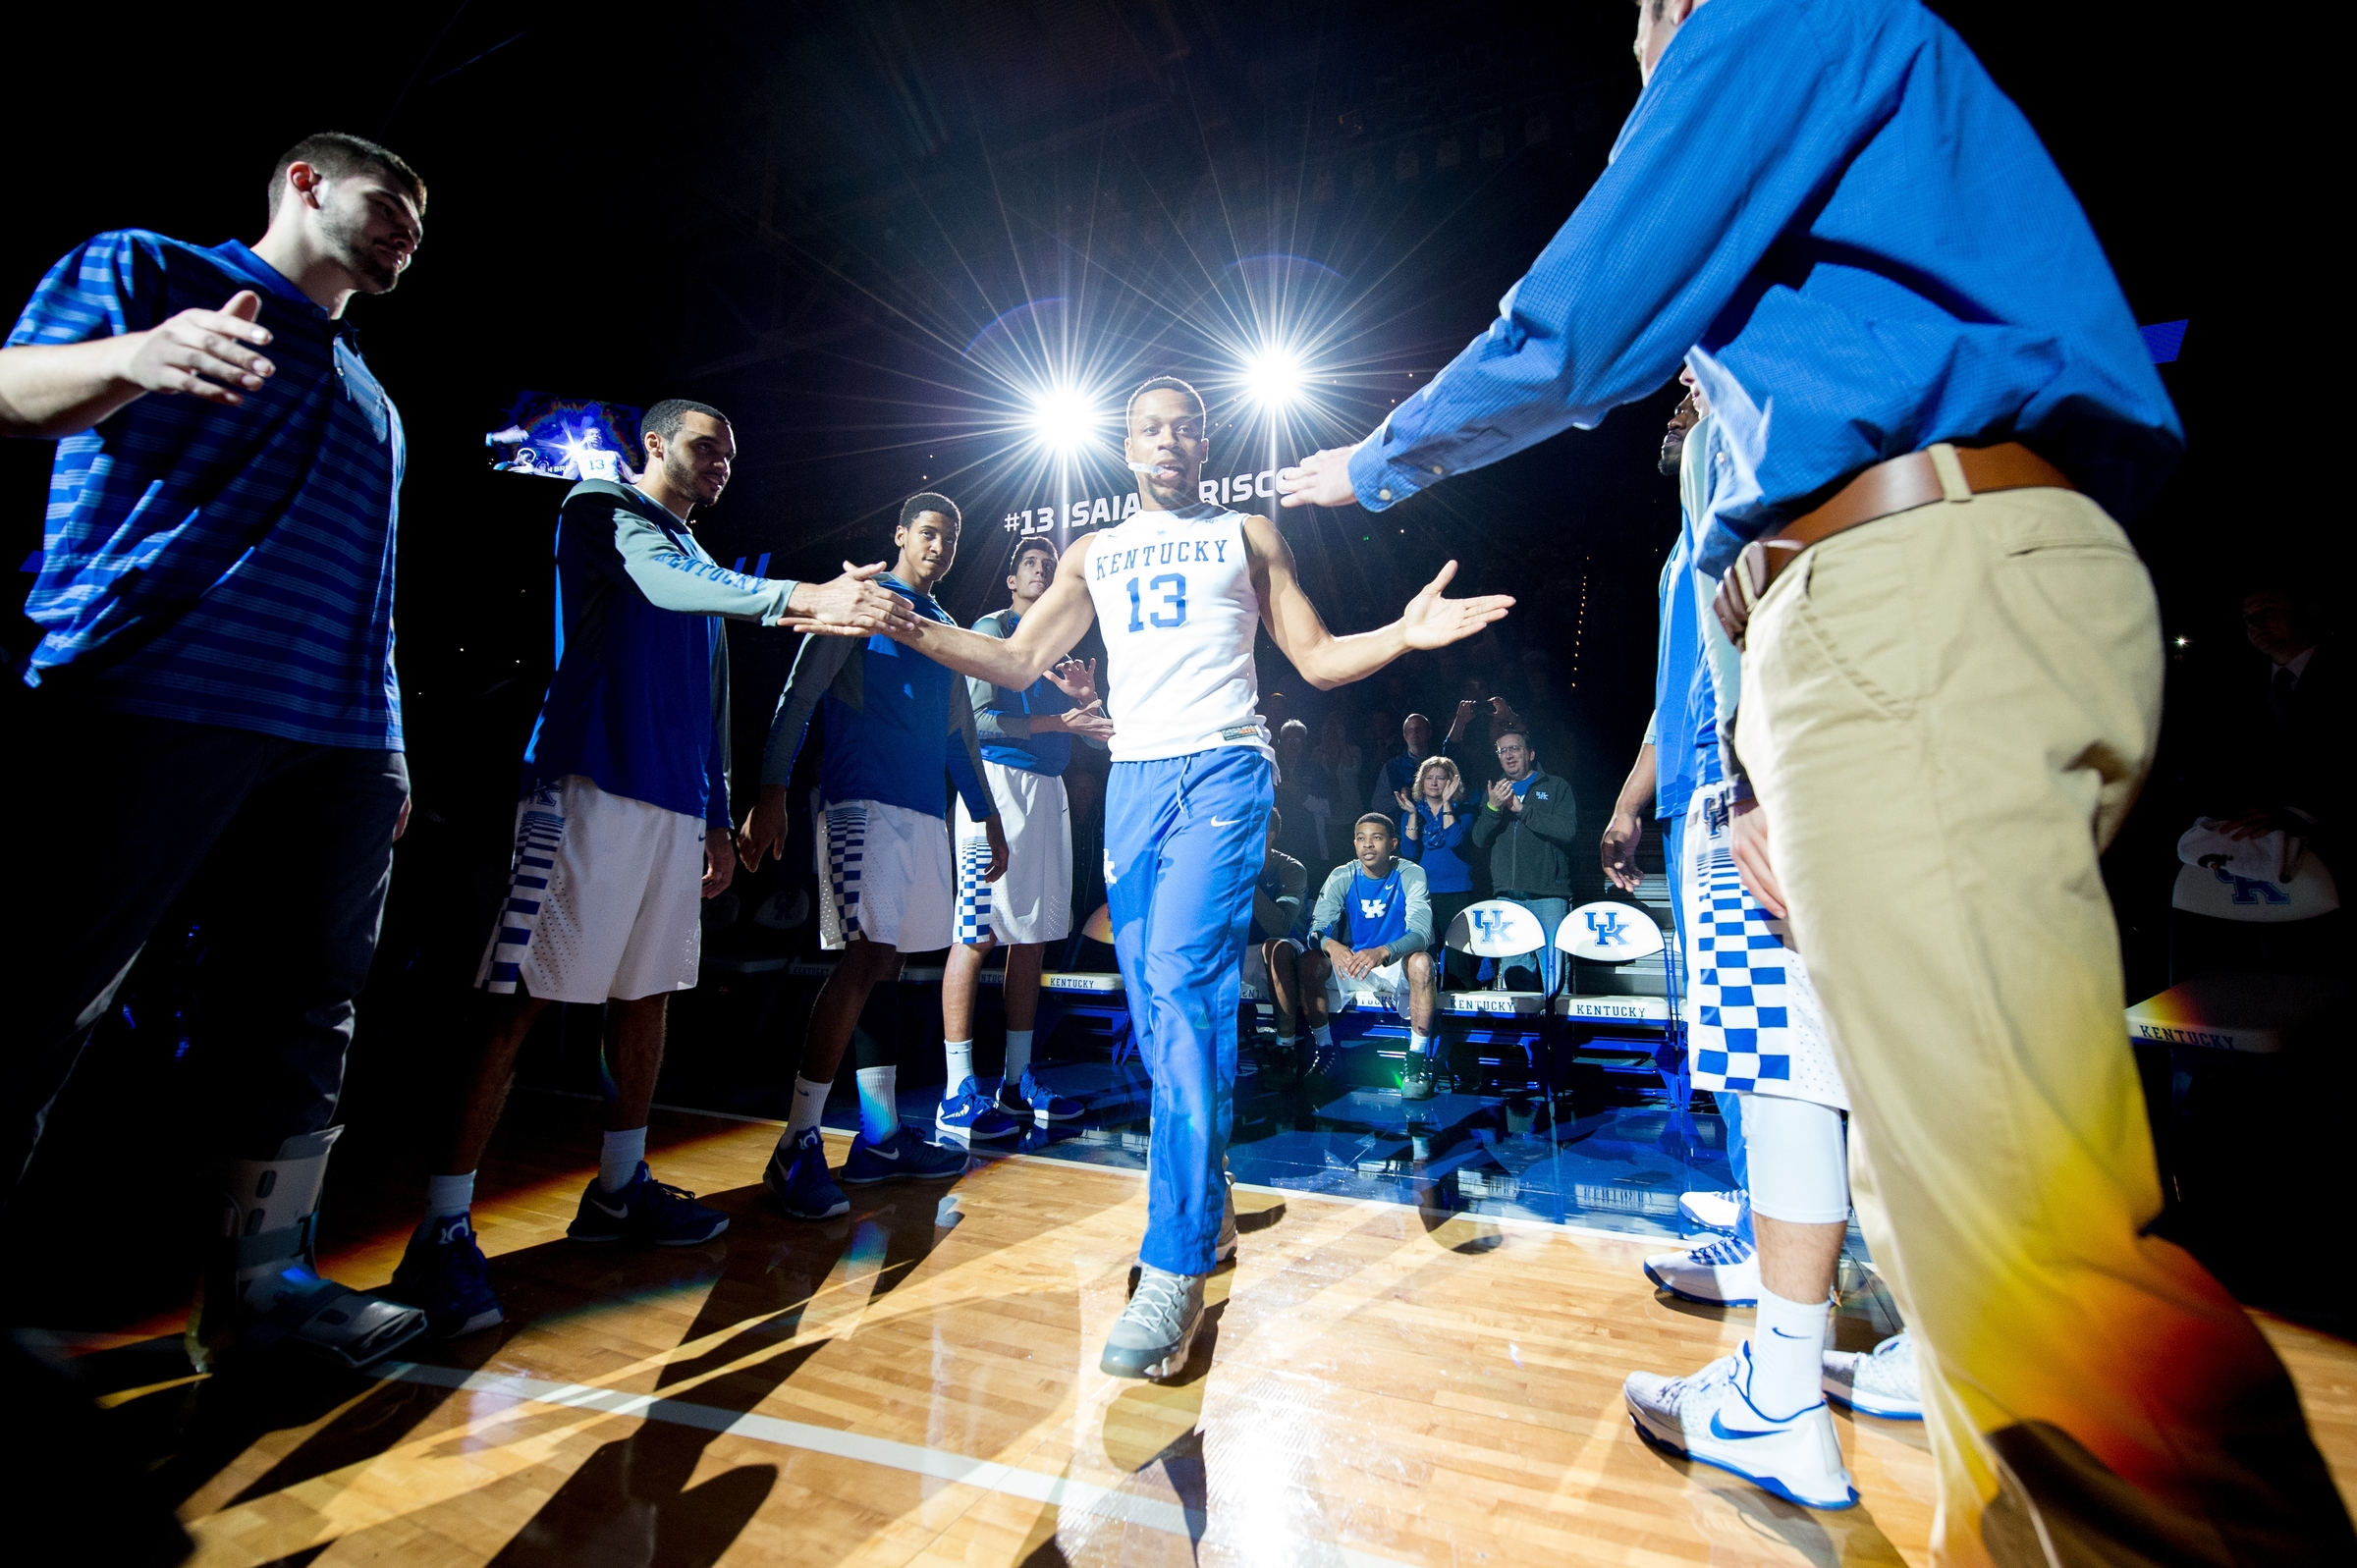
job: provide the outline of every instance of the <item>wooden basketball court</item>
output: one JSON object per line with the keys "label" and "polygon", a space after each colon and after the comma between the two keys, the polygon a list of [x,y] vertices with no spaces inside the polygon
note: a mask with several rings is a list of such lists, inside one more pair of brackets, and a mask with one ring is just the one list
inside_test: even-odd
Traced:
{"label": "wooden basketball court", "polygon": [[[1144,1182],[1126,1172],[1018,1157],[980,1165],[957,1183],[854,1190],[850,1216],[822,1225],[787,1221],[764,1204],[757,1179],[777,1125],[661,1111],[653,1167],[733,1216],[730,1232],[701,1249],[583,1249],[562,1239],[597,1146],[593,1104],[520,1094],[475,1210],[511,1323],[379,1373],[268,1397],[191,1377],[168,1320],[127,1334],[67,1336],[108,1393],[109,1419],[172,1486],[203,1564],[975,1564],[1923,1563],[1933,1482],[1921,1427],[1837,1417],[1863,1505],[1812,1514],[1709,1469],[1665,1461],[1634,1435],[1618,1390],[1627,1370],[1689,1371],[1737,1344],[1749,1320],[1659,1298],[1637,1269],[1645,1241],[1245,1188],[1239,1262],[1212,1281],[1213,1318],[1186,1379],[1167,1386],[1115,1381],[1095,1370],[1143,1225]],[[2357,1491],[2357,1349],[2308,1328],[2269,1322],[2346,1495]],[[329,1199],[383,1218],[375,1236],[330,1261],[336,1276],[362,1285],[388,1278],[415,1214],[411,1181],[342,1165]],[[1889,1330],[1871,1299],[1844,1309],[1838,1342],[1861,1347]]]}

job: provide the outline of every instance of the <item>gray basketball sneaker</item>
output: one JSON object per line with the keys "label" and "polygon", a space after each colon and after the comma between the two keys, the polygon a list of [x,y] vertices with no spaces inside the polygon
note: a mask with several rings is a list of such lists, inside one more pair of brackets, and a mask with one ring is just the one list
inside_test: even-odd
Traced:
{"label": "gray basketball sneaker", "polygon": [[1137,1287],[1111,1332],[1101,1358],[1101,1371],[1112,1377],[1157,1379],[1174,1376],[1184,1368],[1204,1314],[1204,1275],[1176,1274],[1140,1265]]}

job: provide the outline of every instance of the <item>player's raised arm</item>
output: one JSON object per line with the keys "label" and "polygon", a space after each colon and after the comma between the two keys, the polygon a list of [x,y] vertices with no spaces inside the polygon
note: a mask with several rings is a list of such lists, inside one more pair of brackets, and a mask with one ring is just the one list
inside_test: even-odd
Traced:
{"label": "player's raised arm", "polygon": [[1332,634],[1298,581],[1289,546],[1269,518],[1253,514],[1245,519],[1243,531],[1251,555],[1253,579],[1265,624],[1279,648],[1312,686],[1322,690],[1365,678],[1411,649],[1435,649],[1461,640],[1504,617],[1515,601],[1510,595],[1493,595],[1462,599],[1444,598],[1442,591],[1457,571],[1453,560],[1408,604],[1400,619],[1377,630],[1342,636]]}
{"label": "player's raised arm", "polygon": [[[1076,644],[1095,619],[1084,573],[1092,537],[1084,536],[1064,556],[1053,583],[1009,638],[1002,639],[918,618],[884,628],[887,634],[959,673],[1016,690],[1029,686]],[[787,625],[815,632],[838,632],[841,628],[789,620]]]}

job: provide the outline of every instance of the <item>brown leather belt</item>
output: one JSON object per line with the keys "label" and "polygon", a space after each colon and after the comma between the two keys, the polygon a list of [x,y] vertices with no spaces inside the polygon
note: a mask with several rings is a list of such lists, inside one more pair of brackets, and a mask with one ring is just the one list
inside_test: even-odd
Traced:
{"label": "brown leather belt", "polygon": [[[1722,579],[1714,603],[1715,615],[1738,648],[1742,647],[1750,614],[1776,580],[1808,547],[1848,529],[1944,499],[1946,494],[1932,451],[1928,449],[1874,464],[1858,473],[1822,505],[1770,535],[1747,544]],[[1989,447],[1952,449],[1968,489],[1975,494],[2031,487],[2076,489],[2059,469],[2017,441]]]}

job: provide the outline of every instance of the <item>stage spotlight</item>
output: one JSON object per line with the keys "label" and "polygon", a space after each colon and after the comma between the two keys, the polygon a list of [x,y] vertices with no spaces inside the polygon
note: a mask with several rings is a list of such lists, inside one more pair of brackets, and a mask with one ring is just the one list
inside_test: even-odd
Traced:
{"label": "stage spotlight", "polygon": [[1247,391],[1259,404],[1274,407],[1283,406],[1294,401],[1304,388],[1306,377],[1298,358],[1288,350],[1274,348],[1260,351],[1247,360],[1244,367],[1244,379]]}
{"label": "stage spotlight", "polygon": [[1058,387],[1044,390],[1034,397],[1029,422],[1033,434],[1042,444],[1055,451],[1067,453],[1076,451],[1094,438],[1099,420],[1097,413],[1085,397],[1070,388]]}

